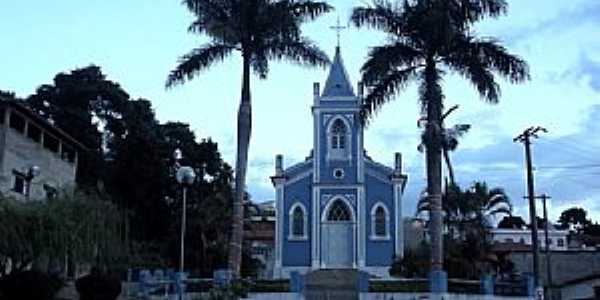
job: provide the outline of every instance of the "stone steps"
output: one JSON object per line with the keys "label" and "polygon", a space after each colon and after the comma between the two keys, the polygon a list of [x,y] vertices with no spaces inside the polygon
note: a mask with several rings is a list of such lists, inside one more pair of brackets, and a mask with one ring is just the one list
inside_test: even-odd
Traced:
{"label": "stone steps", "polygon": [[317,270],[306,275],[305,290],[305,294],[306,300],[321,300],[354,299],[359,300],[359,273],[357,270],[349,269],[326,269],[324,270]]}

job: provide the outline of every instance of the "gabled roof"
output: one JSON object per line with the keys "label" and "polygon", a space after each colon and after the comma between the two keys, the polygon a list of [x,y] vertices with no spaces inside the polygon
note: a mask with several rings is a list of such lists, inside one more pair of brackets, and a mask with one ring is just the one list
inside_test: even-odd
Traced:
{"label": "gabled roof", "polygon": [[349,77],[344,66],[339,47],[336,47],[336,51],[332,66],[331,67],[329,73],[322,96],[323,97],[355,97],[354,91],[350,82]]}

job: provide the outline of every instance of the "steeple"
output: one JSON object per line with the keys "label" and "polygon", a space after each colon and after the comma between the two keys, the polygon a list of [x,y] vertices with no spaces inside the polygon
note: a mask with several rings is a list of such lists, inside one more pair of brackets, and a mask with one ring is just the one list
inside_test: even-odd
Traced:
{"label": "steeple", "polygon": [[331,67],[329,73],[322,96],[323,97],[355,97],[352,85],[350,83],[349,77],[346,71],[341,55],[340,47],[338,46],[336,50],[335,56]]}

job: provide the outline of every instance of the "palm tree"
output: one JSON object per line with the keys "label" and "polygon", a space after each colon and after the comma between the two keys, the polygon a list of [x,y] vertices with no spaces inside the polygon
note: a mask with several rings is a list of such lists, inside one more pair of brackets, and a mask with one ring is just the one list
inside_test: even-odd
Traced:
{"label": "palm tree", "polygon": [[[489,189],[487,183],[483,182],[475,182],[468,188],[463,190],[458,186],[451,183],[446,187],[442,196],[442,209],[445,221],[449,229],[457,229],[463,239],[465,235],[465,229],[468,227],[476,229],[479,234],[485,234],[485,231],[491,227],[491,219],[500,214],[511,215],[512,209],[512,205],[509,198],[503,189],[499,187]],[[417,207],[417,214],[430,211],[432,207],[429,197],[421,197],[418,202]]]}
{"label": "palm tree", "polygon": [[367,120],[386,103],[394,99],[394,96],[411,82],[418,82],[422,111],[427,113],[427,121],[425,137],[427,169],[427,196],[431,198],[432,271],[438,274],[443,271],[443,246],[442,242],[441,189],[442,114],[444,96],[441,85],[443,75],[448,71],[456,73],[470,81],[476,88],[483,100],[492,103],[498,102],[500,95],[500,88],[495,78],[495,72],[513,83],[521,83],[529,78],[528,66],[525,61],[511,54],[493,38],[478,38],[472,30],[473,24],[487,17],[495,18],[507,12],[507,4],[505,0],[419,0],[398,2],[394,4],[385,0],[374,0],[371,6],[354,8],[351,20],[356,27],[364,26],[383,31],[388,34],[388,44],[371,48],[366,62],[361,69],[364,84],[372,87],[365,100],[363,119]]}
{"label": "palm tree", "polygon": [[465,197],[470,207],[470,214],[469,219],[474,220],[483,227],[487,228],[491,228],[491,219],[500,214],[511,215],[512,211],[512,205],[509,198],[503,189],[498,187],[489,189],[486,182],[475,182],[470,188],[469,190],[465,191]]}
{"label": "palm tree", "polygon": [[211,40],[208,44],[204,44],[181,57],[176,68],[169,74],[166,84],[167,88],[183,83],[194,78],[202,71],[230,56],[235,50],[240,53],[243,61],[241,100],[239,106],[237,122],[237,150],[235,172],[235,197],[233,203],[233,221],[229,252],[229,267],[237,277],[240,270],[242,249],[243,217],[243,197],[245,190],[245,181],[248,159],[248,150],[251,133],[251,109],[250,72],[253,71],[263,80],[268,74],[270,60],[286,60],[308,66],[326,66],[329,62],[328,56],[310,40],[302,35],[300,27],[303,22],[312,21],[333,8],[324,2],[301,0],[184,0],[183,4],[194,14],[195,19],[189,27],[189,32],[208,36]]}

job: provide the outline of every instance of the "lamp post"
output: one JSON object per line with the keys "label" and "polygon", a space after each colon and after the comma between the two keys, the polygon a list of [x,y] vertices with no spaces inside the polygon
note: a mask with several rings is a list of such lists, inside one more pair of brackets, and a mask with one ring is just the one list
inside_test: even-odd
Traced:
{"label": "lamp post", "polygon": [[30,200],[31,188],[31,183],[34,177],[38,176],[40,172],[40,168],[35,165],[31,165],[33,166],[30,166],[27,172],[24,177],[26,184],[26,195],[25,195],[27,200]]}
{"label": "lamp post", "polygon": [[186,166],[180,166],[179,161],[183,158],[182,153],[180,149],[175,149],[174,154],[176,173],[176,179],[178,183],[182,185],[182,216],[180,244],[180,263],[179,268],[182,275],[184,271],[184,251],[185,239],[186,217],[186,209],[187,187],[195,182],[196,175],[192,167]]}

